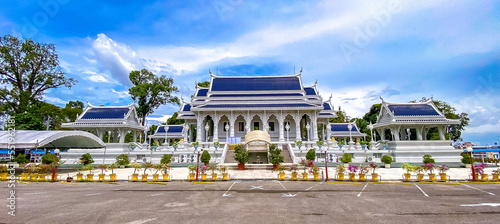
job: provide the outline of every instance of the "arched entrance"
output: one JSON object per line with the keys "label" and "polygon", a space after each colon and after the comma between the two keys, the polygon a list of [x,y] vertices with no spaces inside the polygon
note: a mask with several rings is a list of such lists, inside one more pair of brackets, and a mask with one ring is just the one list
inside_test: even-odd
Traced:
{"label": "arched entrance", "polygon": [[247,149],[249,153],[249,158],[250,156],[249,163],[252,164],[259,164],[268,163],[267,155],[269,146],[271,143],[271,139],[269,134],[263,131],[259,130],[254,130],[245,135],[245,146]]}

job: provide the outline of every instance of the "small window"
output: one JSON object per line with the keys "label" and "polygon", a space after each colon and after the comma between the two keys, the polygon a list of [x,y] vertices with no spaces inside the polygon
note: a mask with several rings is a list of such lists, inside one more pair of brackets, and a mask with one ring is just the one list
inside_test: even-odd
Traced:
{"label": "small window", "polygon": [[245,131],[244,122],[239,122],[239,124],[238,131],[242,132]]}
{"label": "small window", "polygon": [[381,158],[382,157],[382,153],[375,153],[373,154],[375,158]]}
{"label": "small window", "polygon": [[269,122],[269,131],[275,131],[274,122]]}
{"label": "small window", "polygon": [[259,122],[254,122],[254,130],[259,130]]}

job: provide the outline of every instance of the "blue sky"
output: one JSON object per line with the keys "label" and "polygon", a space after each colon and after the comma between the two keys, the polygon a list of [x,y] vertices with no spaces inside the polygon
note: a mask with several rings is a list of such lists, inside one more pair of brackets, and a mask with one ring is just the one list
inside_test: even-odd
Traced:
{"label": "blue sky", "polygon": [[[208,68],[220,75],[289,75],[303,67],[303,83],[311,86],[317,79],[319,92],[326,99],[332,94],[334,107],[340,106],[352,117],[358,117],[367,112],[372,104],[380,103],[379,94],[388,102],[404,102],[430,96],[448,102],[460,112],[468,112],[472,123],[463,134],[464,140],[484,144],[500,143],[500,37],[500,3],[493,1],[261,1],[226,0],[201,1],[140,1],[132,3],[121,1],[80,1],[68,0],[4,1],[0,10],[0,35],[10,34],[56,45],[61,66],[69,77],[74,77],[80,82],[71,89],[61,88],[47,91],[44,100],[62,106],[69,100],[88,101],[95,105],[121,105],[133,103],[127,91],[131,84],[128,80],[128,73],[134,69],[148,68],[157,74],[171,76],[180,90],[179,95],[187,99],[194,91],[194,83],[209,80]],[[148,120],[150,124],[162,122],[180,107],[173,105],[160,106]]]}

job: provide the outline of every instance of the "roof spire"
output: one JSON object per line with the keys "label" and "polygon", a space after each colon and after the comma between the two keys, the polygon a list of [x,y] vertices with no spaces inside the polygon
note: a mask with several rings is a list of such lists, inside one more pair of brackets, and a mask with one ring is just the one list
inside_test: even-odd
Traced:
{"label": "roof spire", "polygon": [[318,81],[317,78],[313,86],[315,87],[317,85]]}
{"label": "roof spire", "polygon": [[382,98],[380,94],[379,97],[382,101],[383,102],[385,102],[383,98]]}
{"label": "roof spire", "polygon": [[333,95],[331,94],[328,100],[331,104],[331,100]]}
{"label": "roof spire", "polygon": [[301,74],[303,70],[303,68],[302,66],[299,72],[299,74]]}
{"label": "roof spire", "polygon": [[[211,77],[215,77],[215,76],[211,71],[209,68],[209,73]],[[218,73],[218,69],[217,67],[217,71]]]}

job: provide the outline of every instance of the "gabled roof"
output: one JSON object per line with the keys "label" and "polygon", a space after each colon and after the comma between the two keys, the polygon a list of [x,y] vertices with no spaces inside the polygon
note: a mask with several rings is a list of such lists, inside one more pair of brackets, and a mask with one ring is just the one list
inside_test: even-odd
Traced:
{"label": "gabled roof", "polygon": [[304,89],[306,93],[306,95],[317,95],[316,90],[312,87],[304,87]]}
{"label": "gabled roof", "polygon": [[196,95],[198,97],[203,96],[207,96],[207,93],[209,89],[207,88],[198,88]]}
{"label": "gabled roof", "polygon": [[426,104],[388,104],[387,106],[394,116],[440,116],[440,113],[432,105]]}
{"label": "gabled roof", "polygon": [[160,125],[162,126],[158,126],[158,127],[153,135],[149,136],[152,138],[165,138],[165,129],[167,129],[167,138],[181,138],[183,137],[183,133],[184,125]]}
{"label": "gabled roof", "polygon": [[123,119],[129,113],[130,109],[131,108],[125,107],[98,107],[96,108],[91,108],[83,113],[80,119]]}
{"label": "gabled roof", "polygon": [[352,128],[350,132],[348,127],[349,123],[330,123],[331,127],[331,137],[347,137],[351,136],[356,137],[362,137],[366,136],[366,134],[359,131],[357,125],[354,123],[352,123]]}
{"label": "gabled roof", "polygon": [[294,90],[298,91],[302,90],[301,82],[299,76],[274,76],[272,77],[214,77],[212,81],[210,91],[264,91],[287,90]]}

